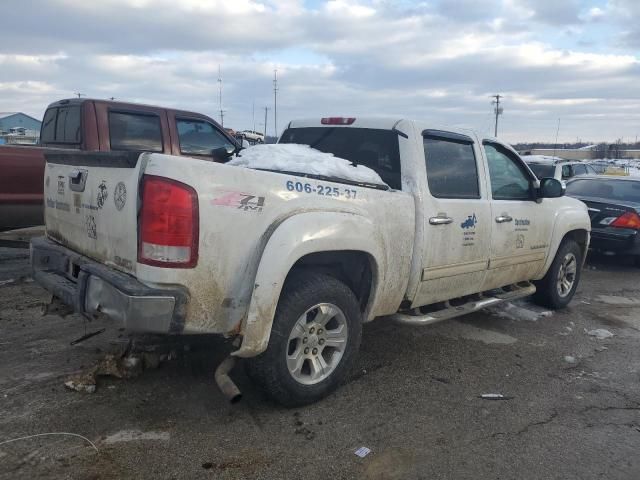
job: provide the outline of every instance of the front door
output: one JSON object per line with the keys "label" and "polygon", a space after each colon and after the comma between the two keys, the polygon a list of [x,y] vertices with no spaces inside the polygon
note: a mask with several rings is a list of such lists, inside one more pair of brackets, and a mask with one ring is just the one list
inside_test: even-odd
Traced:
{"label": "front door", "polygon": [[426,130],[423,135],[427,182],[430,193],[423,198],[425,213],[423,217],[424,239],[421,281],[412,306],[425,305],[478,292],[486,274],[490,245],[491,215],[481,154],[477,142],[469,136],[434,130]]}
{"label": "front door", "polygon": [[491,187],[491,251],[488,272],[483,286],[483,290],[501,287],[509,284],[532,279],[543,266],[551,237],[554,218],[553,202],[543,200],[539,203],[535,201],[535,179],[518,156],[508,148],[496,142],[485,141],[483,145],[489,172],[489,183]]}

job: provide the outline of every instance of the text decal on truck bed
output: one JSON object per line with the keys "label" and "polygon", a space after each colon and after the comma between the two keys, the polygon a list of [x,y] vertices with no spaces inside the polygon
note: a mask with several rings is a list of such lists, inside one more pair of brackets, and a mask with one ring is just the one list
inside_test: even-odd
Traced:
{"label": "text decal on truck bed", "polygon": [[296,191],[302,193],[312,194],[314,193],[320,195],[340,198],[355,199],[357,194],[357,191],[353,189],[334,187],[318,184],[314,185],[309,183],[301,183],[303,182],[289,180],[286,183],[287,190],[292,191]]}

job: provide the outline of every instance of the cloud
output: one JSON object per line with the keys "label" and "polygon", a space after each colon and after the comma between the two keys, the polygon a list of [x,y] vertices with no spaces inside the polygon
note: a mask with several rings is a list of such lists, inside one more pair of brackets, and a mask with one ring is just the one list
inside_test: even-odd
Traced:
{"label": "cloud", "polygon": [[[630,18],[638,18],[640,8],[633,0],[612,0],[606,5],[596,6],[575,1],[492,0],[485,2],[442,0],[418,2],[382,0],[362,1],[335,0],[318,4],[292,0],[253,1],[145,0],[50,0],[46,2],[23,0],[20,9],[5,9],[0,38],[0,110],[21,110],[40,117],[48,103],[79,91],[90,96],[165,105],[217,115],[217,66],[223,66],[225,124],[240,128],[253,127],[254,107],[257,128],[264,119],[264,106],[273,106],[272,80],[274,67],[279,69],[279,129],[291,118],[339,114],[404,116],[489,130],[493,119],[489,95],[499,92],[505,94],[504,137],[510,140],[547,139],[559,117],[570,119],[562,125],[567,138],[609,139],[635,135],[638,121],[640,66],[636,46],[640,45],[640,30]],[[624,32],[609,45],[599,43],[584,25],[597,23],[598,27]]]}

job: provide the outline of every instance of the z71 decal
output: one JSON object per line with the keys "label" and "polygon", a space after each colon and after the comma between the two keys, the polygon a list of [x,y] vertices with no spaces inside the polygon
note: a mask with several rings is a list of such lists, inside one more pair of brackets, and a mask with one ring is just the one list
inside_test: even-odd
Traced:
{"label": "z71 decal", "polygon": [[249,212],[254,212],[261,213],[265,204],[265,197],[249,194],[237,192],[225,192],[222,196],[215,198],[211,201],[211,205],[230,207]]}

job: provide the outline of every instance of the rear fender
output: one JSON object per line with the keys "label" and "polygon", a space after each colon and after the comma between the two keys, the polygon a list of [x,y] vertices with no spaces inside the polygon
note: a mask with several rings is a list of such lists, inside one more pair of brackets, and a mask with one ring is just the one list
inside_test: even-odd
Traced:
{"label": "rear fender", "polygon": [[322,252],[353,250],[367,253],[374,259],[372,292],[369,297],[368,312],[376,301],[378,271],[378,260],[383,258],[381,242],[377,240],[378,235],[372,222],[366,218],[353,213],[333,212],[312,212],[299,214],[289,218],[279,225],[268,240],[259,264],[248,312],[242,326],[243,341],[239,350],[232,353],[239,357],[251,357],[260,354],[267,348],[276,309],[284,283],[291,269],[298,260],[308,254]]}

